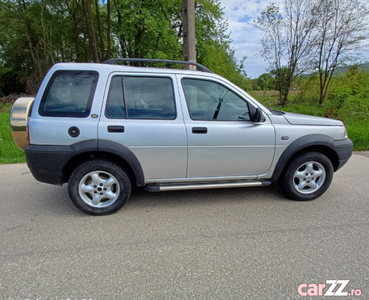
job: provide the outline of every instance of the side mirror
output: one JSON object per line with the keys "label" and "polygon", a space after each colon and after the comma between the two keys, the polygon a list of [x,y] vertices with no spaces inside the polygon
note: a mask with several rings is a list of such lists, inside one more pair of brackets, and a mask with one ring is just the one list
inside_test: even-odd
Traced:
{"label": "side mirror", "polygon": [[253,113],[252,121],[257,123],[260,122],[261,122],[263,114],[262,116],[262,110],[260,108],[256,108],[254,115]]}

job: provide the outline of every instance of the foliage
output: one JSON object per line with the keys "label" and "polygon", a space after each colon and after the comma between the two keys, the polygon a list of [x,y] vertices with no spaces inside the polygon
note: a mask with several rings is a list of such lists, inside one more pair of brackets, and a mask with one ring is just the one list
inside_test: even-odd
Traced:
{"label": "foliage", "polygon": [[167,59],[179,59],[181,56],[181,46],[179,42],[179,27],[181,26],[180,17],[181,6],[179,1],[175,0],[165,0],[149,1],[136,0],[132,1],[113,1],[113,13],[116,17],[113,21],[112,28],[118,39],[119,43],[119,56],[124,57],[158,58]]}
{"label": "foliage", "polygon": [[[0,1],[0,93],[25,92],[32,94],[36,92],[46,73],[53,64],[59,62],[100,62],[112,57],[128,57],[155,58],[181,60],[183,35],[181,15],[182,11],[181,0],[158,0],[154,1],[136,0],[31,0],[13,1]],[[243,71],[243,61],[238,62],[230,45],[231,39],[226,33],[228,23],[222,19],[223,13],[219,0],[197,0],[196,7],[197,60],[245,89],[250,89],[249,81]]]}
{"label": "foliage", "polygon": [[369,113],[369,86],[368,82],[369,78],[369,74],[358,70],[356,66],[354,66],[343,76],[336,79],[335,86],[328,97],[328,104],[327,116],[340,118],[344,115],[350,114]]}
{"label": "foliage", "polygon": [[279,105],[283,106],[287,105],[288,101],[288,97],[289,91],[291,87],[292,82],[290,82],[290,77],[289,79],[290,73],[288,67],[280,67],[280,68],[273,70],[269,73],[274,77],[275,83],[275,89],[279,91]]}
{"label": "foliage", "polygon": [[319,79],[317,75],[313,74],[314,75],[301,77],[296,80],[300,92],[299,94],[296,98],[297,103],[308,103],[318,105],[319,99]]}
{"label": "foliage", "polygon": [[[359,113],[369,113],[369,73],[361,70],[356,65],[349,68],[347,72],[339,76],[333,77],[329,88],[327,91],[327,101],[323,105],[326,109],[325,117],[333,117],[341,119],[343,115]],[[319,76],[316,74],[311,76],[302,78],[298,80],[298,85],[300,89],[300,92],[296,99],[296,102],[301,103],[308,103],[313,104],[319,102],[320,97]]]}
{"label": "foliage", "polygon": [[361,48],[363,44],[362,42],[368,38],[369,7],[367,1],[361,0],[317,0],[313,7],[314,15],[317,20],[315,32],[316,38],[316,42],[312,45],[314,49],[314,55],[319,59],[313,64],[318,71],[320,92],[319,102],[320,106],[326,98],[329,87],[334,73],[339,65],[346,61],[354,55],[355,51]]}
{"label": "foliage", "polygon": [[276,84],[275,83],[275,78],[269,73],[264,73],[258,77],[257,81],[257,85],[258,89],[260,89],[264,91],[272,90],[275,89]]}

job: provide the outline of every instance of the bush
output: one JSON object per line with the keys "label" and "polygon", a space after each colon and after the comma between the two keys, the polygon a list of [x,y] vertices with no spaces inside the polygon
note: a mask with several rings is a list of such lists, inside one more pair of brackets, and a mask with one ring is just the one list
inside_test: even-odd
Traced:
{"label": "bush", "polygon": [[24,92],[25,88],[23,84],[21,83],[22,81],[18,78],[18,74],[11,68],[3,67],[0,66],[0,97],[16,92],[21,93],[19,92]]}
{"label": "bush", "polygon": [[328,100],[328,108],[326,114],[326,116],[331,118],[335,117],[336,118],[340,116],[340,114],[342,114],[341,110],[343,107],[348,105],[348,102],[350,102],[350,98],[352,98],[352,91],[350,87],[344,86],[343,87],[339,87],[337,88],[329,95]]}

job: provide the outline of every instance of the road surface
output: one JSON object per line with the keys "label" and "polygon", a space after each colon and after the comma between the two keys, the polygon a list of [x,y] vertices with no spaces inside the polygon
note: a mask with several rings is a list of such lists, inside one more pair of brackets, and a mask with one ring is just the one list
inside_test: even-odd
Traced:
{"label": "road surface", "polygon": [[[326,294],[333,285],[329,280],[340,280],[332,293],[336,293],[344,280],[348,281],[342,292],[355,295],[346,298],[369,299],[369,152],[354,153],[349,163],[336,173],[330,189],[319,199],[309,202],[296,202],[288,200],[283,196],[277,186],[253,188],[151,193],[136,188],[126,206],[114,215],[99,217],[89,216],[76,209],[68,197],[66,184],[62,187],[43,184],[34,180],[25,164],[0,165],[0,197],[1,201],[0,218],[0,299],[62,300],[101,299],[306,299],[315,293]],[[321,300],[327,297],[312,297]]]}

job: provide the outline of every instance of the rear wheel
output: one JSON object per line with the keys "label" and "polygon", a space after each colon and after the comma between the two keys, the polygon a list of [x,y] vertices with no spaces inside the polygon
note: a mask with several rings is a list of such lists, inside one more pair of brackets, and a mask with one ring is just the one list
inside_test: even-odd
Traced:
{"label": "rear wheel", "polygon": [[279,179],[279,184],[281,188],[287,196],[293,199],[302,201],[313,200],[323,195],[330,186],[333,176],[334,170],[331,161],[324,155],[318,152],[305,152],[296,157],[286,168]]}
{"label": "rear wheel", "polygon": [[131,192],[131,184],[129,178],[123,169],[117,165],[111,162],[103,160],[91,160],[77,167],[70,177],[68,188],[70,197],[74,204],[81,210],[89,214],[96,215],[105,215],[113,213],[120,209],[125,204],[129,197]]}

